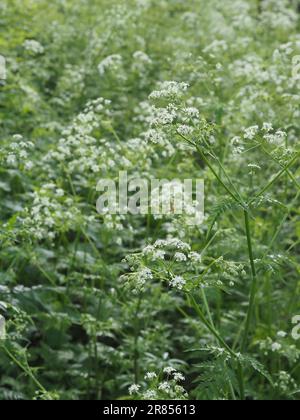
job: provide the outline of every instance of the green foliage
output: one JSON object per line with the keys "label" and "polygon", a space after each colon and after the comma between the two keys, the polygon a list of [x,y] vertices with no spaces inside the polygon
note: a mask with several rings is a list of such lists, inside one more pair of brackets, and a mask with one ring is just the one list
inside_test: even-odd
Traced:
{"label": "green foliage", "polygon": [[[0,85],[0,400],[110,399],[299,399],[299,343],[292,334],[292,318],[300,314],[299,133],[299,73],[294,58],[300,55],[299,14],[293,2],[285,0],[78,0],[2,0],[0,7],[0,54],[6,58],[7,78]],[[121,170],[144,179],[206,179],[206,218],[198,226],[190,226],[188,215],[99,215],[96,210],[98,180],[105,178],[117,180]]]}

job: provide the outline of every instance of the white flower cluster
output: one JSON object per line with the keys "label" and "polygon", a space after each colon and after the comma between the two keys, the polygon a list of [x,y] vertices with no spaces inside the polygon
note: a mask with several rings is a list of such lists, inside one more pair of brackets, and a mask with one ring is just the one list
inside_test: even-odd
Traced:
{"label": "white flower cluster", "polygon": [[[143,292],[148,285],[149,281],[153,280],[153,274],[150,268],[144,266],[140,266],[137,272],[126,274],[122,276],[121,275],[121,280],[125,282],[127,287],[131,289],[132,293],[137,294],[140,292]],[[130,257],[126,257],[126,263],[127,261],[130,265]]]}
{"label": "white flower cluster", "polygon": [[177,110],[174,106],[173,104],[169,104],[166,108],[156,108],[155,110],[155,114],[151,122],[152,127],[153,126],[164,126],[172,124],[175,120],[177,116]]}
{"label": "white flower cluster", "polygon": [[243,134],[242,138],[236,135],[231,141],[232,146],[235,150],[236,154],[242,153],[245,149],[243,141],[250,141],[262,139],[266,141],[270,145],[285,147],[286,137],[287,139],[287,133],[282,130],[274,130],[272,123],[264,122],[261,127],[257,125],[252,126],[245,128]]}
{"label": "white flower cluster", "polygon": [[279,2],[276,0],[269,0],[262,2],[262,6],[261,21],[262,25],[278,30],[291,30],[296,27],[297,22],[298,18],[296,11],[289,7],[288,2],[284,0]]}
{"label": "white flower cluster", "polygon": [[118,54],[113,54],[115,55],[111,55],[102,60],[98,66],[98,70],[101,76],[105,74],[107,70],[111,70],[113,71],[118,69],[122,64],[123,60],[122,61],[122,56]]}
{"label": "white flower cluster", "polygon": [[15,167],[20,166],[27,170],[32,169],[33,165],[32,161],[29,158],[29,151],[33,149],[34,145],[32,142],[24,140],[23,136],[17,134],[12,136],[12,140],[6,148],[0,149],[1,154],[5,159],[8,166]]}
{"label": "white flower cluster", "polygon": [[244,134],[244,138],[246,139],[253,140],[256,135],[258,134],[259,130],[259,126],[255,125],[256,126],[252,126],[245,129]]}
{"label": "white flower cluster", "polygon": [[134,384],[130,386],[128,390],[130,395],[133,395],[138,394],[139,390],[140,390],[141,386],[136,384]]}
{"label": "white flower cluster", "polygon": [[160,99],[169,99],[169,100],[182,97],[185,93],[187,90],[189,86],[188,84],[183,82],[169,81],[165,81],[160,84],[158,90],[153,91],[149,96],[149,99],[155,100]]}
{"label": "white flower cluster", "polygon": [[138,384],[134,384],[129,387],[129,395],[133,396],[138,399],[145,400],[160,400],[173,399],[184,400],[188,398],[186,390],[178,383],[186,381],[184,375],[172,367],[165,367],[160,375],[153,371],[150,371],[145,374],[146,385],[147,389],[143,389],[141,385]]}
{"label": "white flower cluster", "polygon": [[198,98],[188,98],[184,104],[182,102],[182,97],[187,92],[189,85],[184,82],[165,82],[160,84],[160,90],[156,90],[149,95],[149,100],[158,100],[157,107],[150,104],[141,104],[142,108],[143,122],[148,123],[150,129],[143,134],[148,141],[158,145],[163,148],[162,154],[164,157],[171,156],[178,150],[190,153],[191,149],[182,141],[176,143],[174,148],[174,138],[177,138],[179,134],[184,137],[189,137],[193,135],[199,127],[200,112],[194,105],[198,103]]}
{"label": "white flower cluster", "polygon": [[34,54],[40,54],[44,53],[44,48],[38,41],[34,40],[25,40],[23,44],[24,49]]}
{"label": "white flower cluster", "polygon": [[[190,245],[184,242],[177,238],[171,238],[164,240],[158,240],[152,245],[146,246],[142,252],[142,255],[147,256],[151,256],[151,258],[156,259],[160,258],[163,259],[167,252],[173,251],[177,252],[177,258],[179,254],[177,251],[181,251],[185,253],[189,253],[191,249]],[[194,258],[195,253],[191,253]],[[184,255],[183,253],[179,255]]]}
{"label": "white flower cluster", "polygon": [[56,186],[55,184],[46,184],[37,192],[33,193],[33,202],[31,207],[26,209],[24,216],[19,218],[26,231],[31,236],[37,240],[41,240],[45,239],[54,240],[59,231],[65,231],[82,222],[78,208],[77,208],[73,199],[64,197],[64,191]]}
{"label": "white flower cluster", "polygon": [[288,372],[284,371],[280,371],[278,375],[278,377],[274,385],[284,394],[288,394],[294,392],[297,388],[297,384],[296,382]]}
{"label": "white flower cluster", "polygon": [[[114,153],[110,153],[109,149],[106,147],[105,140],[102,140],[103,145],[99,148],[99,141],[91,135],[95,129],[99,128],[102,120],[110,117],[110,112],[109,107],[111,101],[99,98],[88,103],[84,111],[76,116],[72,124],[62,132],[63,137],[59,141],[57,146],[44,157],[44,162],[50,163],[54,160],[62,162],[67,166],[70,173],[77,171],[77,173],[85,173],[89,172],[93,173],[105,170],[109,167],[116,165],[113,159]],[[100,166],[100,161],[103,166]]]}
{"label": "white flower cluster", "polygon": [[[200,266],[201,260],[201,254],[191,251],[190,245],[177,238],[170,238],[163,240],[157,240],[153,245],[149,245],[144,248],[140,254],[135,254],[126,257],[125,261],[131,268],[132,272],[121,277],[131,289],[135,293],[145,290],[147,283],[154,278],[153,273],[157,274],[157,263],[161,262],[161,271],[157,278],[168,279],[169,286],[179,290],[183,290],[187,283],[184,274],[186,272],[193,272]],[[173,265],[171,269],[169,265],[171,261]],[[151,268],[153,263],[155,264],[153,270]]]}
{"label": "white flower cluster", "polygon": [[152,380],[157,378],[157,374],[154,372],[147,372],[145,375],[145,380]]}
{"label": "white flower cluster", "polygon": [[183,289],[186,284],[186,283],[185,279],[181,276],[175,276],[169,281],[169,285],[174,288],[180,291],[183,290]]}
{"label": "white flower cluster", "polygon": [[152,143],[157,145],[162,149],[161,154],[164,157],[169,157],[173,156],[176,152],[176,150],[172,143],[171,143],[166,135],[163,131],[163,130],[158,127],[154,128],[152,128],[142,134],[142,135],[149,144],[150,147],[153,147]]}
{"label": "white flower cluster", "polygon": [[271,144],[279,146],[284,146],[287,135],[287,133],[281,130],[277,130],[275,133],[271,134],[266,134],[263,136],[266,141]]}
{"label": "white flower cluster", "polygon": [[180,134],[185,137],[187,137],[193,133],[194,132],[194,128],[185,124],[182,124],[178,126],[177,131]]}
{"label": "white flower cluster", "polygon": [[146,140],[155,144],[165,145],[166,139],[166,137],[162,130],[155,129],[151,129],[144,133],[144,136]]}

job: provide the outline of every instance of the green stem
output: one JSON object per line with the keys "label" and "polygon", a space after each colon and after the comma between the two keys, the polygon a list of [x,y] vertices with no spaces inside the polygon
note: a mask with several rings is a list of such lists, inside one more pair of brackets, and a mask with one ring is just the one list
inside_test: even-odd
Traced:
{"label": "green stem", "polygon": [[254,305],[256,296],[257,288],[257,277],[255,265],[254,258],[251,233],[249,217],[248,213],[245,210],[244,214],[245,218],[245,223],[247,239],[249,257],[251,269],[252,277],[251,291],[250,294],[248,310],[246,319],[245,326],[244,334],[242,342],[242,352],[246,351],[248,341],[248,337],[251,323]]}
{"label": "green stem", "polygon": [[188,294],[191,300],[193,306],[202,322],[218,341],[223,348],[227,350],[230,355],[236,359],[236,355],[232,350],[227,344],[217,331],[214,326],[209,323],[206,319],[201,309],[197,303],[194,297],[190,294]]}
{"label": "green stem", "polygon": [[280,179],[283,174],[287,172],[289,168],[293,165],[298,158],[300,154],[300,153],[297,153],[295,157],[280,171],[277,174],[259,193],[257,193],[255,197],[250,201],[249,205],[253,203],[253,202],[264,194],[278,179]]}
{"label": "green stem", "polygon": [[196,311],[201,321],[214,336],[223,348],[228,351],[228,352],[234,359],[238,361],[237,377],[238,379],[239,389],[241,401],[245,399],[244,384],[244,379],[243,370],[241,364],[238,359],[237,354],[229,347],[225,341],[221,336],[212,323],[207,321],[201,309],[197,303],[194,297],[190,294],[188,294],[189,298],[190,298],[194,308]]}
{"label": "green stem", "polygon": [[47,392],[45,388],[43,386],[34,375],[30,369],[29,367],[23,366],[23,364],[17,360],[15,356],[11,353],[5,345],[2,345],[2,347],[10,359],[22,370],[23,370],[26,375],[29,376],[39,389],[43,392]]}
{"label": "green stem", "polygon": [[242,204],[239,198],[236,197],[229,188],[223,181],[203,152],[199,146],[191,141],[180,133],[177,134],[180,135],[180,136],[197,150],[200,156],[209,168],[216,178],[220,184],[227,192],[237,203]]}

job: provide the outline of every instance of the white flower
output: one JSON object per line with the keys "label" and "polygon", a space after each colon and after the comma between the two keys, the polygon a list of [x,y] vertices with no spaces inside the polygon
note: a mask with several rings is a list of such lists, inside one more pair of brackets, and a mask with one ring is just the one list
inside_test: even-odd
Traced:
{"label": "white flower", "polygon": [[102,60],[98,66],[98,70],[100,74],[100,75],[104,75],[105,71],[111,68],[115,68],[121,65],[122,63],[122,59],[121,55],[115,54],[107,57],[103,60]]}
{"label": "white flower", "polygon": [[31,161],[27,161],[25,164],[25,169],[27,170],[31,170],[33,167],[34,166],[32,162]]}
{"label": "white flower", "polygon": [[164,368],[163,372],[169,375],[177,371],[176,370],[176,369],[172,367],[168,367]]}
{"label": "white flower", "polygon": [[44,48],[38,41],[34,40],[26,40],[23,44],[23,46],[26,50],[31,52],[35,54],[41,54],[44,52]]}
{"label": "white flower", "polygon": [[263,124],[262,130],[268,132],[272,131],[273,129],[273,127],[271,123],[265,122]]}
{"label": "white flower", "polygon": [[261,170],[261,167],[259,165],[255,164],[248,164],[248,167],[251,169],[256,169]]}
{"label": "white flower", "polygon": [[151,270],[148,268],[144,268],[142,269],[136,273],[136,286],[141,289],[142,289],[146,282],[153,279],[153,276]]}
{"label": "white flower", "polygon": [[146,140],[155,144],[159,144],[163,145],[165,140],[163,133],[162,134],[159,130],[153,129],[151,129],[144,133],[144,135]]}
{"label": "white flower", "polygon": [[165,251],[161,250],[156,250],[153,254],[153,260],[164,260],[165,258],[165,253],[166,255]]}
{"label": "white flower", "polygon": [[279,331],[277,334],[277,336],[281,338],[285,338],[287,335],[287,333],[283,331]]}
{"label": "white flower", "polygon": [[246,129],[245,128],[244,134],[244,138],[247,139],[252,140],[258,132],[259,131],[259,127],[256,125],[257,126],[252,126]]}
{"label": "white flower", "polygon": [[152,400],[157,398],[157,396],[156,392],[152,390],[150,390],[146,391],[143,395],[143,399],[148,400]]}
{"label": "white flower", "polygon": [[19,141],[23,139],[23,136],[19,134],[16,134],[11,137],[16,141]]}
{"label": "white flower", "polygon": [[177,382],[181,381],[185,381],[185,377],[179,372],[175,372],[173,376],[175,381]]}
{"label": "white flower", "polygon": [[167,382],[163,382],[159,385],[158,389],[161,391],[168,393],[170,390],[170,384]]}
{"label": "white flower", "polygon": [[184,242],[179,239],[175,238],[170,238],[166,240],[157,240],[154,245],[155,248],[169,248],[179,250],[185,252],[189,252],[191,249],[190,245]]}
{"label": "white flower", "polygon": [[183,111],[189,118],[199,118],[199,116],[200,114],[198,109],[194,107],[186,107],[188,108],[184,108]]}
{"label": "white flower", "polygon": [[192,134],[194,130],[193,128],[187,125],[181,125],[177,128],[177,132],[183,136],[187,136]]}
{"label": "white flower", "polygon": [[57,189],[56,191],[56,195],[59,197],[63,197],[65,193],[64,194],[64,190],[60,189]]}
{"label": "white flower", "polygon": [[26,159],[28,156],[27,152],[25,150],[21,150],[19,154],[19,157],[23,159]]}
{"label": "white flower", "polygon": [[174,108],[169,107],[167,108],[158,108],[156,111],[156,116],[152,119],[151,124],[155,126],[172,124],[176,117],[176,112]]}
{"label": "white flower", "polygon": [[136,51],[133,55],[133,57],[134,59],[144,63],[147,64],[151,64],[152,62],[152,61],[147,54],[141,51]]}
{"label": "white flower", "polygon": [[182,290],[186,283],[186,282],[183,277],[179,276],[175,276],[175,277],[171,279],[169,283],[171,287],[173,287],[179,290]]}
{"label": "white flower", "polygon": [[139,392],[140,386],[141,385],[134,384],[130,386],[129,389],[129,393],[130,395],[137,394]]}
{"label": "white flower", "polygon": [[287,133],[283,131],[279,130],[278,130],[275,135],[276,135],[276,137],[279,144],[281,142],[284,141],[287,136]]}
{"label": "white flower", "polygon": [[148,380],[152,380],[156,378],[157,378],[157,374],[154,372],[147,372],[145,376],[145,379]]}
{"label": "white flower", "polygon": [[6,160],[9,165],[15,165],[16,163],[16,155],[12,154],[8,155],[8,156]]}
{"label": "white flower", "polygon": [[150,269],[146,267],[147,268],[143,268],[140,272],[139,270],[139,274],[140,278],[142,278],[146,280],[151,280],[153,277],[152,273]]}
{"label": "white flower", "polygon": [[147,255],[152,254],[155,250],[155,248],[151,245],[146,246],[143,250],[143,255]]}
{"label": "white flower", "polygon": [[282,349],[282,345],[276,342],[274,342],[271,347],[271,349],[273,352],[280,351]]}
{"label": "white flower", "polygon": [[198,263],[202,261],[202,257],[201,254],[200,254],[196,252],[192,252],[189,254],[189,258],[190,258],[192,262],[194,262]]}
{"label": "white flower", "polygon": [[176,252],[174,256],[174,260],[178,262],[183,262],[187,261],[187,259],[186,255],[180,252]]}
{"label": "white flower", "polygon": [[183,82],[181,83],[174,81],[168,81],[161,83],[159,87],[159,90],[153,91],[149,96],[150,99],[158,99],[165,98],[170,99],[176,97],[180,97],[185,93],[189,86],[188,84]]}

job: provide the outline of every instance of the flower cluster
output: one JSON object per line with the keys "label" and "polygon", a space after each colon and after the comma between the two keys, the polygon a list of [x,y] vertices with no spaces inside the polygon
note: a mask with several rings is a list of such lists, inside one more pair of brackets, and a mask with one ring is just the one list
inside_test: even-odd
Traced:
{"label": "flower cluster", "polygon": [[180,383],[184,382],[185,378],[182,373],[178,372],[175,368],[171,367],[165,367],[162,372],[158,374],[153,371],[147,372],[145,375],[145,383],[142,385],[134,384],[129,387],[129,394],[136,399],[145,400],[185,400],[189,397],[186,391]]}
{"label": "flower cluster", "polygon": [[23,43],[23,47],[24,47],[26,51],[28,51],[33,54],[36,55],[44,53],[44,48],[38,41],[34,40],[27,40]]}
{"label": "flower cluster", "polygon": [[158,89],[152,92],[149,97],[150,99],[155,100],[163,99],[172,100],[180,98],[185,94],[188,88],[188,84],[183,82],[167,81],[162,83],[161,83]]}
{"label": "flower cluster", "polygon": [[127,256],[124,261],[130,266],[131,273],[123,275],[122,279],[131,290],[135,293],[142,292],[149,288],[151,284],[150,280],[160,280],[176,290],[189,292],[200,287],[209,287],[226,288],[227,285],[233,287],[241,279],[246,276],[244,265],[233,261],[227,261],[222,257],[204,263],[201,253],[192,250],[190,245],[177,238],[171,237],[165,240],[157,240],[153,245],[149,245],[144,248],[141,253]]}
{"label": "flower cluster", "polygon": [[40,190],[33,193],[32,200],[32,206],[27,208],[22,215],[19,216],[19,220],[23,226],[25,233],[37,240],[54,240],[58,232],[65,232],[82,224],[83,220],[79,211],[74,201],[71,197],[65,197],[64,190],[58,187],[54,184],[46,184],[40,188]]}
{"label": "flower cluster", "polygon": [[101,62],[98,66],[98,70],[101,76],[102,74],[102,76],[108,71],[114,71],[119,69],[119,68],[122,64],[122,56],[117,54],[113,55],[111,55],[107,57],[103,60]]}

